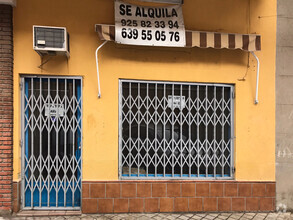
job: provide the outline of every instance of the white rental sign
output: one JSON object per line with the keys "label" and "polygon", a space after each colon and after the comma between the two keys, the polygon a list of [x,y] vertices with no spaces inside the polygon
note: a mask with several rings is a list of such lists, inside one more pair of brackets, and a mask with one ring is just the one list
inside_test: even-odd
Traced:
{"label": "white rental sign", "polygon": [[64,110],[64,105],[62,104],[50,104],[46,103],[45,106],[45,116],[48,117],[55,117],[59,116],[60,117],[64,117],[65,109]]}
{"label": "white rental sign", "polygon": [[169,95],[168,98],[168,107],[174,110],[175,108],[184,109],[186,106],[185,96],[173,96]]}
{"label": "white rental sign", "polygon": [[115,3],[115,40],[117,43],[134,45],[156,46],[179,47],[185,47],[186,43],[184,22],[182,10],[182,5],[159,7],[148,7],[135,5],[116,0]]}

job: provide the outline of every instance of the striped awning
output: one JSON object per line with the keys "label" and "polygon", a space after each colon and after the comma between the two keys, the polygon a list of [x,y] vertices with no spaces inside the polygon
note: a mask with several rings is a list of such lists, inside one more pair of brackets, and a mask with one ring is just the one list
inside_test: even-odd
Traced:
{"label": "striped awning", "polygon": [[[261,36],[254,34],[234,34],[226,33],[212,32],[196,31],[192,31],[186,30],[186,47],[212,48],[221,49],[225,48],[230,49],[239,49],[250,52],[255,51],[261,51]],[[95,24],[95,28],[98,35],[101,40],[111,41],[115,41],[115,25]]]}

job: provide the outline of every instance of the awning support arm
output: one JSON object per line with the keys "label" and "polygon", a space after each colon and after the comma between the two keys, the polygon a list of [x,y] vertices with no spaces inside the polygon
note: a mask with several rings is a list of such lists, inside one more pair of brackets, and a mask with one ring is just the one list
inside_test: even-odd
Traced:
{"label": "awning support arm", "polygon": [[99,70],[98,55],[99,50],[109,41],[106,41],[104,42],[97,48],[95,53],[96,59],[97,76],[98,84],[98,98],[101,98],[101,92],[100,83]]}
{"label": "awning support arm", "polygon": [[258,57],[254,54],[256,53],[252,52],[251,53],[255,58],[257,62],[257,71],[256,86],[256,91],[255,100],[255,104],[258,104],[259,102],[258,98],[259,82],[259,77],[260,63]]}

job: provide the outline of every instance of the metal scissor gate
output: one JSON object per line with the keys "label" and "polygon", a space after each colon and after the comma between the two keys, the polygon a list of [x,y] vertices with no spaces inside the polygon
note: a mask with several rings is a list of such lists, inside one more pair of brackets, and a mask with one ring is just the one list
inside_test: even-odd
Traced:
{"label": "metal scissor gate", "polygon": [[81,172],[82,160],[81,156],[82,108],[82,91],[81,87],[82,83],[80,77],[28,77],[26,76],[21,78],[22,95],[21,94],[22,122],[22,208],[24,209],[79,209],[81,204]]}
{"label": "metal scissor gate", "polygon": [[225,84],[184,83],[180,82],[150,81],[120,80],[120,165],[120,178],[126,179],[233,179],[234,165],[233,159],[234,121],[234,86]]}

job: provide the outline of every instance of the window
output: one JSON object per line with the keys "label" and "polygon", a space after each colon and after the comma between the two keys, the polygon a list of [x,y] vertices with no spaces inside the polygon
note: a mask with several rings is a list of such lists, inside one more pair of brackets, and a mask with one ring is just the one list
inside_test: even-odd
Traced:
{"label": "window", "polygon": [[120,80],[120,103],[119,112],[120,116],[119,155],[119,174],[122,179],[149,179],[154,178],[175,179],[184,178],[188,179],[193,178],[231,179],[233,175],[233,99],[234,87],[230,85],[218,84],[180,83],[145,81],[138,81]]}

